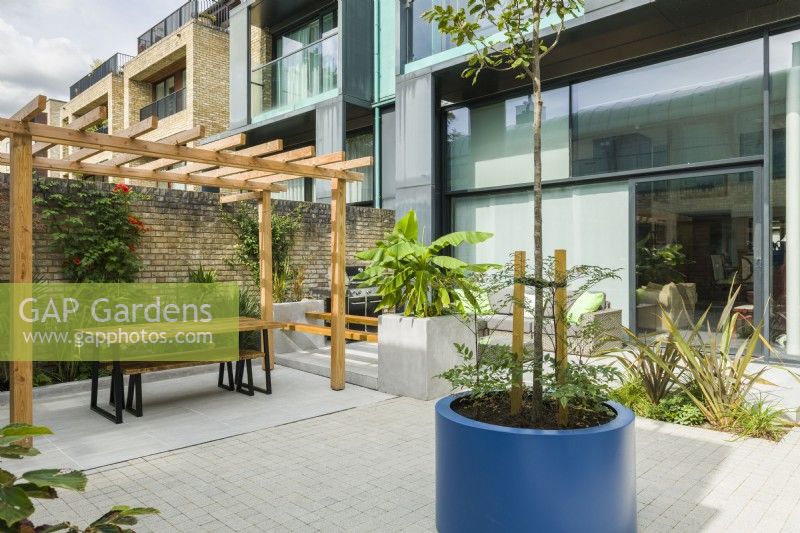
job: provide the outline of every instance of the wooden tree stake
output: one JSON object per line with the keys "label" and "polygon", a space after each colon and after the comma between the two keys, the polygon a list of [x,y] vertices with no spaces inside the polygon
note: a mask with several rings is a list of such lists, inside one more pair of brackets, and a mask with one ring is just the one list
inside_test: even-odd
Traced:
{"label": "wooden tree stake", "polygon": [[[567,344],[567,326],[566,322],[567,302],[566,273],[566,250],[555,250],[554,279],[556,284],[554,301],[555,307],[555,345],[556,377],[558,386],[566,385],[568,363]],[[560,426],[566,426],[568,421],[568,407],[559,404],[558,413],[558,422]]]}
{"label": "wooden tree stake", "polygon": [[526,264],[526,251],[516,251],[514,255],[514,275],[512,329],[512,351],[515,355],[516,363],[512,372],[512,384],[510,402],[512,415],[521,414],[523,385],[523,374],[522,370],[524,357],[524,319],[525,285],[519,281],[525,276]]}

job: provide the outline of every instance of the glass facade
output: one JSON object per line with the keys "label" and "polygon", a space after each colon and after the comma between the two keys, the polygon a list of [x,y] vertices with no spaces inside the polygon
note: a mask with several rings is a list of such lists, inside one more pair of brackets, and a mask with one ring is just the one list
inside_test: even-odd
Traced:
{"label": "glass facade", "polygon": [[[571,264],[595,264],[619,269],[622,279],[607,288],[613,308],[623,308],[626,323],[643,332],[660,330],[664,311],[683,327],[707,309],[717,316],[725,303],[733,276],[742,287],[735,305],[741,315],[759,321],[766,305],[770,340],[779,355],[800,359],[800,33],[799,29],[745,42],[738,42],[574,83],[546,92],[543,131],[543,210],[545,250],[567,248]],[[532,249],[532,139],[529,114],[530,98],[521,93],[443,108],[443,178],[451,229],[492,231],[496,237],[480,245],[460,247],[458,257],[469,261],[504,262],[515,249]],[[769,87],[769,113],[765,115],[764,87]]]}
{"label": "glass facade", "polygon": [[[495,102],[451,109],[445,113],[447,152],[447,169],[450,190],[468,190],[479,188],[526,184],[533,184],[532,134],[533,104],[531,96],[518,96]],[[543,96],[543,127],[542,131],[543,155],[543,180],[563,179],[569,177],[569,88],[546,91]]]}
{"label": "glass facade", "polygon": [[573,85],[573,136],[572,155],[574,175],[579,176],[627,171],[759,155],[763,154],[763,40],[756,40],[606,76]]}
{"label": "glass facade", "polygon": [[[346,193],[347,203],[366,203],[371,205],[373,201],[374,166],[356,169],[356,171],[364,174],[364,180],[360,182],[348,182]],[[349,159],[355,159],[374,155],[374,135],[371,129],[347,133],[345,144],[345,151]]]}
{"label": "glass facade", "polygon": [[708,310],[710,319],[715,323],[726,304],[732,283],[741,286],[734,310],[753,319],[755,288],[757,284],[754,249],[754,172],[738,172],[636,182],[635,187],[635,214],[636,322],[639,332],[663,330],[662,318],[665,314],[681,329],[690,328],[702,314]]}
{"label": "glass facade", "polygon": [[[797,219],[800,173],[800,132],[797,128],[800,124],[800,29],[789,32],[770,36],[769,42],[770,88],[770,103],[769,134],[771,146],[770,175],[771,204],[772,210],[769,228],[769,245],[771,268],[769,283],[771,290],[770,338],[773,344],[781,352],[786,351],[795,356],[800,355],[799,332],[796,325],[794,331],[789,327],[800,319],[796,307],[799,297],[797,279],[798,261],[787,241],[798,242]],[[787,341],[795,341],[794,346],[787,346]]]}

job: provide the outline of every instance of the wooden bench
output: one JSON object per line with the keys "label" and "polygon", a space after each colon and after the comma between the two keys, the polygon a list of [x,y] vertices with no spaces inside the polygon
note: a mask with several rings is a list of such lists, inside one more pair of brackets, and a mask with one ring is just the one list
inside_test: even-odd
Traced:
{"label": "wooden bench", "polygon": [[[304,323],[287,322],[283,324],[281,329],[288,331],[293,331],[331,337],[331,326],[321,326]],[[352,330],[344,330],[344,336],[346,340],[363,341],[374,343],[378,343],[378,334],[376,333]]]}
{"label": "wooden bench", "polygon": [[[346,314],[345,317],[345,322],[351,324],[364,325],[369,326],[378,327],[379,320],[378,317],[372,317]],[[315,319],[330,322],[332,314],[328,312],[306,312],[305,315],[307,319]]]}

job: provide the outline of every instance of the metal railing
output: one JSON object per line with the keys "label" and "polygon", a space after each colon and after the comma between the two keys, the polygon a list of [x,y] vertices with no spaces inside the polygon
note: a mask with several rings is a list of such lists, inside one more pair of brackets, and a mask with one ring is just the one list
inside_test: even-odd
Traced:
{"label": "metal railing", "polygon": [[185,89],[181,89],[149,104],[140,110],[140,121],[154,115],[158,118],[162,119],[168,116],[172,115],[185,109]]}
{"label": "metal railing", "polygon": [[96,67],[88,74],[75,83],[70,88],[70,99],[74,98],[81,93],[102,79],[109,74],[121,74],[122,68],[133,56],[121,53],[117,53]]}
{"label": "metal railing", "polygon": [[229,2],[222,0],[190,0],[147,31],[140,35],[137,42],[138,53],[142,52],[160,40],[173,33],[179,28],[191,20],[202,20],[213,26],[220,28],[227,28],[229,21]]}
{"label": "metal railing", "polygon": [[271,110],[295,106],[338,87],[339,37],[338,33],[333,33],[321,39],[254,69],[251,73],[251,116],[256,117]]}

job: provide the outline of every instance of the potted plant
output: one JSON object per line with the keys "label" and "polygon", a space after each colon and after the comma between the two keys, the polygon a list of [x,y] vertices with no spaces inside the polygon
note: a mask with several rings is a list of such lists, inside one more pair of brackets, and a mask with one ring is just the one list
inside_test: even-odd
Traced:
{"label": "potted plant", "polygon": [[452,348],[453,344],[467,342],[472,334],[463,317],[465,306],[476,305],[475,287],[469,273],[482,272],[493,266],[470,264],[440,253],[447,247],[455,247],[465,243],[480,243],[490,238],[493,234],[482,232],[455,232],[441,237],[427,246],[418,240],[419,229],[416,214],[412,209],[397,223],[393,230],[373,248],[356,254],[357,259],[370,262],[356,278],[365,286],[375,286],[382,299],[377,309],[402,311],[398,314],[386,312],[380,316],[379,329],[378,388],[384,392],[427,400],[439,397],[450,392],[447,383],[436,377],[459,362]]}
{"label": "potted plant", "polygon": [[[463,361],[443,374],[454,390],[468,390],[440,399],[435,406],[436,440],[436,519],[439,532],[474,531],[621,532],[636,531],[635,450],[634,413],[622,405],[609,400],[612,385],[622,377],[617,367],[589,357],[565,364],[565,360],[545,355],[543,380],[543,418],[533,419],[531,404],[536,401],[532,387],[523,383],[520,375],[533,371],[534,359],[529,348],[496,341],[491,333],[486,338],[456,347]],[[554,321],[556,354],[570,352],[568,343],[580,342],[580,331],[566,335],[567,317],[581,314],[581,303],[597,294],[589,290],[604,279],[617,277],[613,271],[584,265],[560,272],[553,261],[545,261],[545,282],[539,284],[546,296],[548,321]],[[522,290],[525,281],[533,280],[525,273],[508,269],[494,274],[487,286],[504,287],[514,283]],[[512,299],[521,324],[527,301]],[[573,305],[566,308],[566,286],[573,288]],[[522,339],[522,329],[514,333]],[[515,395],[521,400],[515,408]]]}

